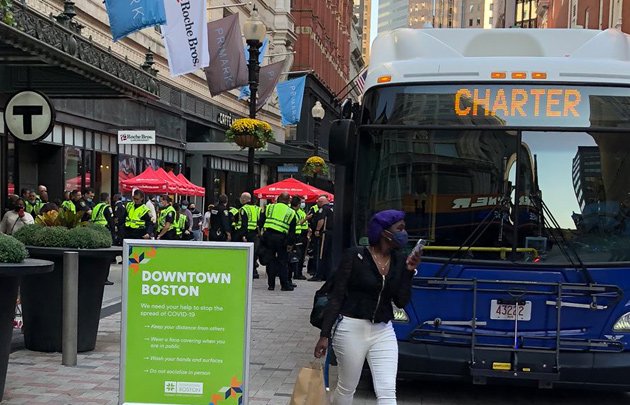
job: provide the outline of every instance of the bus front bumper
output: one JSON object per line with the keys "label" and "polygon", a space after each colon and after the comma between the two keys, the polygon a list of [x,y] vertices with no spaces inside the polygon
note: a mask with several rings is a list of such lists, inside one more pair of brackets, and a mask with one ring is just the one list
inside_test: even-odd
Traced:
{"label": "bus front bumper", "polygon": [[471,347],[453,346],[425,343],[414,343],[398,341],[399,355],[398,376],[405,378],[425,378],[447,380],[461,380],[480,384],[514,382],[521,384],[535,384],[545,388],[562,387],[600,389],[630,391],[630,352],[561,352],[559,356],[559,368],[555,367],[556,363],[555,352],[545,353],[537,353],[519,352],[517,356],[510,352],[499,352],[477,348],[473,365]]}

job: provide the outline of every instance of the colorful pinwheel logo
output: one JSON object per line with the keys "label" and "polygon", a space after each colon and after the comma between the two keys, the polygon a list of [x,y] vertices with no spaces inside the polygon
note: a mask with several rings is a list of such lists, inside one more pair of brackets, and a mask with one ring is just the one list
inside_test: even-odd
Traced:
{"label": "colorful pinwheel logo", "polygon": [[135,275],[139,270],[141,264],[145,264],[149,262],[151,258],[155,257],[157,253],[157,249],[155,247],[151,247],[148,251],[140,252],[134,251],[134,247],[129,247],[129,267]]}
{"label": "colorful pinwheel logo", "polygon": [[243,390],[242,384],[236,377],[232,377],[232,379],[229,387],[224,387],[220,389],[218,394],[212,395],[210,405],[219,405],[220,402],[228,400],[230,398],[234,398],[237,402],[238,405],[243,405],[243,400],[242,396]]}

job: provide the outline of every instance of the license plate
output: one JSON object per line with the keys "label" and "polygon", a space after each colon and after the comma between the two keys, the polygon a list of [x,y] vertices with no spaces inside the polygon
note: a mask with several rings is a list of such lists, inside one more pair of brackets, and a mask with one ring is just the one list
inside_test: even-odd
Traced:
{"label": "license plate", "polygon": [[490,319],[495,320],[515,320],[518,313],[518,321],[531,321],[531,310],[532,306],[531,301],[526,301],[524,305],[507,304],[499,303],[498,300],[492,300],[491,303],[490,315]]}

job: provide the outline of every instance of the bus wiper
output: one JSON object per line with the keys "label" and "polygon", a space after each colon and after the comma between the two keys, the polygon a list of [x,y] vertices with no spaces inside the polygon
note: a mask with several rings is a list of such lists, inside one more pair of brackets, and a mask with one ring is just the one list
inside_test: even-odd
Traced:
{"label": "bus wiper", "polygon": [[[595,284],[591,274],[583,262],[575,249],[566,239],[559,224],[552,213],[549,208],[539,195],[530,194],[530,198],[543,210],[545,227],[554,230],[549,233],[565,258],[568,260],[572,267],[582,273],[588,284]],[[573,261],[571,253],[576,258],[577,264]]]}
{"label": "bus wiper", "polygon": [[[492,223],[492,219],[497,212],[501,211],[501,216],[503,217],[503,212],[506,208],[509,209],[510,200],[508,196],[504,196],[483,219],[477,226],[459,246],[448,259],[440,268],[436,273],[435,277],[445,277],[448,275],[449,267],[456,258],[460,259],[461,254],[469,251],[470,247],[472,247],[486,231]],[[501,234],[502,232],[503,221],[501,227]]]}

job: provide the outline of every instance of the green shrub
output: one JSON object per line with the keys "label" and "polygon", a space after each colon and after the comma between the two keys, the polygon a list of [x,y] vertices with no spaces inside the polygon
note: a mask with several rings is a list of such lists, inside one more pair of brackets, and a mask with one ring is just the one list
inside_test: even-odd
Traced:
{"label": "green shrub", "polygon": [[107,248],[112,246],[112,240],[110,232],[104,227],[98,227],[102,229],[98,229],[95,227],[78,227],[70,230],[66,233],[68,238],[66,247],[72,248],[85,249]]}
{"label": "green shrub", "polygon": [[37,231],[33,237],[32,241],[34,246],[45,247],[68,247],[68,229],[64,227],[58,227],[42,227]]}
{"label": "green shrub", "polygon": [[26,245],[35,245],[34,239],[37,234],[42,227],[41,225],[34,224],[32,225],[27,225],[21,228],[12,234],[14,237],[21,242]]}
{"label": "green shrub", "polygon": [[24,259],[28,257],[28,253],[23,243],[22,243],[13,237],[1,234],[0,235],[0,263],[21,263]]}
{"label": "green shrub", "polygon": [[84,226],[80,226],[70,229],[59,226],[44,226],[35,224],[26,226],[17,231],[14,235],[16,239],[28,246],[69,248],[74,249],[87,249],[106,248],[112,246],[112,241],[111,234],[107,228],[99,225],[91,224]]}

